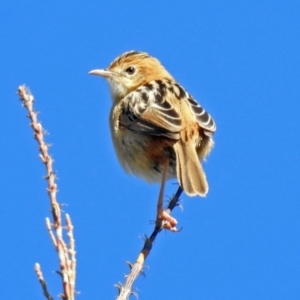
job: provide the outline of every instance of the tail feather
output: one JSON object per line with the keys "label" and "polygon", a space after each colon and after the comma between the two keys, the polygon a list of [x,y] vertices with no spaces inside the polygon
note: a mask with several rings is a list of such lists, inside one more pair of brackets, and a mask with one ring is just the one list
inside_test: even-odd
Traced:
{"label": "tail feather", "polygon": [[196,151],[194,147],[191,143],[184,144],[180,139],[174,146],[177,162],[177,175],[180,185],[188,195],[193,196],[197,195],[204,196],[208,193],[208,185],[205,174],[198,157]]}

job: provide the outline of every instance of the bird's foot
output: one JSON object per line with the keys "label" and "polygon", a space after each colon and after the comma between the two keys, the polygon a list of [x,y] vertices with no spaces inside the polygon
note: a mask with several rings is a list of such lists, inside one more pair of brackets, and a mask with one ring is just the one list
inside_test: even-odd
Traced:
{"label": "bird's foot", "polygon": [[157,218],[156,221],[156,225],[157,227],[166,229],[171,231],[172,232],[176,232],[181,231],[176,228],[177,223],[178,223],[176,219],[171,216],[167,211],[162,210],[158,210]]}

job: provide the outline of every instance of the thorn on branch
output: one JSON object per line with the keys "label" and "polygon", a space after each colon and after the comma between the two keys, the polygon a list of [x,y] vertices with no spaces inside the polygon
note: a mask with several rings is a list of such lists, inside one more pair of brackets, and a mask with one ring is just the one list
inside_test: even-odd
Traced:
{"label": "thorn on branch", "polygon": [[126,261],[126,263],[129,267],[131,271],[131,268],[132,270],[133,264],[128,261]]}
{"label": "thorn on branch", "polygon": [[112,285],[117,288],[118,292],[118,295],[121,293],[122,285],[120,282],[117,284]]}
{"label": "thorn on branch", "polygon": [[130,296],[132,295],[136,297],[138,300],[138,294],[135,292],[131,291]]}
{"label": "thorn on branch", "polygon": [[54,272],[57,274],[62,278],[63,278],[63,275],[61,271],[57,270]]}

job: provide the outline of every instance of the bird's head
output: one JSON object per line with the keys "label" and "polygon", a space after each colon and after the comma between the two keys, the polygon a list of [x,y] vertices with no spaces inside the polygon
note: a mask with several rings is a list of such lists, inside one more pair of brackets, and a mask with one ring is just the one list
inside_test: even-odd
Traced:
{"label": "bird's head", "polygon": [[104,69],[99,69],[90,71],[89,74],[102,76],[106,78],[109,84],[113,100],[118,101],[137,88],[153,80],[173,79],[171,75],[166,70],[156,58],[149,56],[146,52],[129,51],[119,56],[112,62],[108,68]]}

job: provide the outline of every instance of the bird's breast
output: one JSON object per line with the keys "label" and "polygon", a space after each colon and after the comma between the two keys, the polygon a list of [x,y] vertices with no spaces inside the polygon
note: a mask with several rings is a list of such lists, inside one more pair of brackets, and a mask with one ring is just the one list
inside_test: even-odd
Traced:
{"label": "bird's breast", "polygon": [[149,182],[159,182],[161,179],[163,165],[167,158],[169,161],[168,178],[176,178],[176,159],[173,147],[175,141],[164,137],[147,135],[137,132],[128,129],[119,124],[118,115],[118,108],[112,108],[110,119],[110,126],[113,143],[117,156],[123,168],[128,172],[144,179]]}

